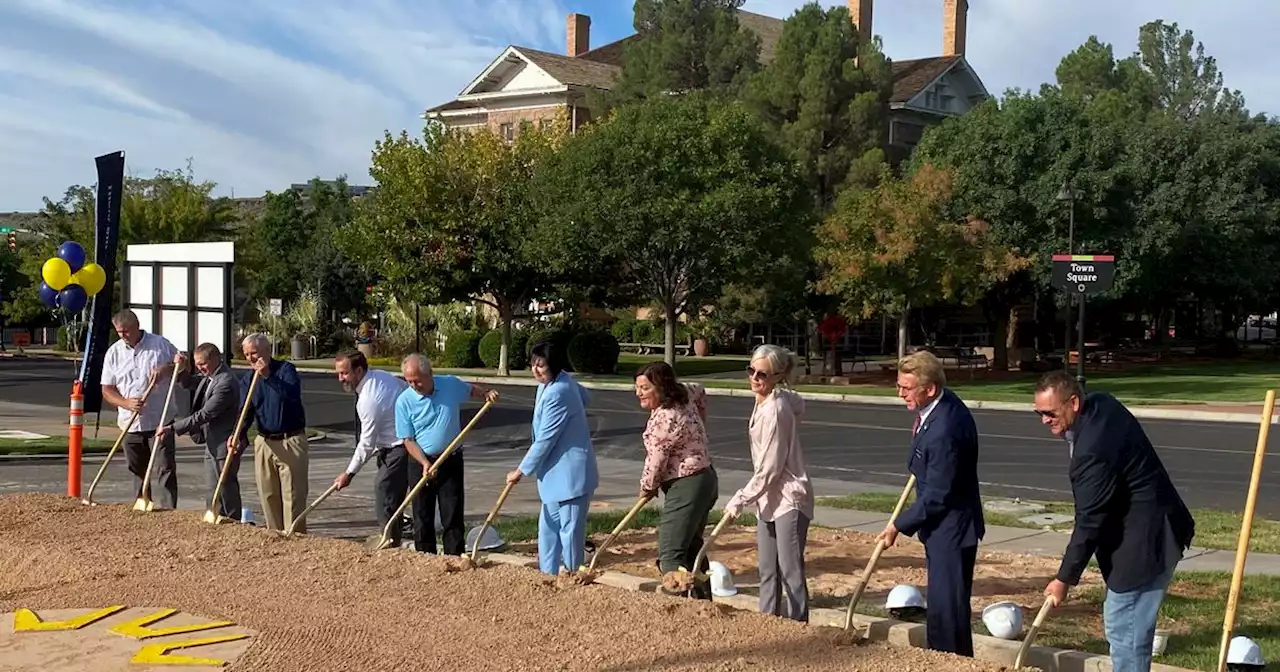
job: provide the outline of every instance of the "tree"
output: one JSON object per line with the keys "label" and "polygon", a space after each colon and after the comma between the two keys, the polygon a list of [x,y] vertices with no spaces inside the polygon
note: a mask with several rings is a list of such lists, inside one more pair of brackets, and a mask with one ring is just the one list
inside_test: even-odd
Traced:
{"label": "tree", "polygon": [[636,290],[662,307],[666,325],[666,360],[674,363],[675,325],[681,315],[718,296],[726,283],[759,280],[776,261],[801,254],[812,211],[802,177],[766,128],[743,104],[723,100],[709,93],[695,92],[673,97],[657,98],[617,110],[614,117],[579,132],[543,168],[536,191],[541,201],[541,225],[536,236],[538,255],[559,270],[590,269],[600,277],[617,279],[615,285]]}
{"label": "tree", "polygon": [[290,189],[278,193],[268,192],[260,215],[245,230],[241,237],[252,300],[279,298],[286,302],[292,302],[304,288],[314,288],[324,297],[327,308],[342,314],[358,311],[365,302],[364,291],[370,276],[338,250],[336,239],[339,230],[351,220],[353,199],[344,176],[330,182],[314,177],[304,190]]}
{"label": "tree", "polygon": [[893,83],[890,64],[875,42],[862,44],[845,5],[825,10],[816,2],[809,2],[785,21],[772,61],[752,78],[747,97],[766,122],[779,132],[780,141],[803,168],[818,208],[826,214],[834,206],[837,190],[849,180],[851,169],[861,157],[874,163],[882,162],[889,104]]}
{"label": "tree", "polygon": [[908,312],[910,308],[945,301],[971,303],[981,298],[990,287],[1030,263],[1015,250],[995,243],[988,236],[988,225],[980,220],[955,221],[949,214],[955,181],[952,172],[927,164],[908,177],[894,180],[886,171],[879,186],[872,191],[852,193],[840,199],[836,211],[821,224],[815,256],[823,271],[818,290],[840,297],[844,314],[854,319],[868,317],[878,311],[896,312],[899,316],[898,357],[905,356],[908,336]]}
{"label": "tree", "polygon": [[634,7],[634,28],[637,36],[624,44],[622,73],[612,90],[595,98],[593,106],[604,112],[620,105],[655,96],[699,90],[739,91],[759,66],[760,41],[757,35],[739,26],[737,11],[745,0],[636,0]]}
{"label": "tree", "polygon": [[525,247],[535,221],[530,184],[535,170],[554,153],[568,133],[568,118],[562,115],[543,128],[524,122],[512,143],[489,131],[448,130],[430,125],[421,140],[387,134],[375,147],[371,172],[379,188],[363,200],[354,221],[342,229],[342,249],[365,265],[393,295],[427,304],[469,299],[495,308],[503,329],[499,373],[506,376],[512,320],[535,299],[542,298],[554,280],[543,260],[528,254]]}

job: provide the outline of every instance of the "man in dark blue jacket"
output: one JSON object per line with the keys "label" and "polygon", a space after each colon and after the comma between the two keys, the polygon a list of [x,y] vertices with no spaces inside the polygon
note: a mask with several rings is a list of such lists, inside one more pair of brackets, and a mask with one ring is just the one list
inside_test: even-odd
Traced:
{"label": "man in dark blue jacket", "polygon": [[916,478],[916,498],[912,505],[902,512],[878,538],[891,547],[899,533],[918,536],[925,547],[928,577],[926,592],[927,648],[972,657],[971,598],[977,547],[985,532],[977,472],[979,446],[976,425],[966,405],[947,388],[943,366],[933,354],[923,351],[903,357],[898,368],[898,395],[916,415],[908,469]]}
{"label": "man in dark blue jacket", "polygon": [[1077,584],[1090,559],[1095,554],[1107,588],[1104,609],[1104,625],[1115,672],[1144,672],[1150,670],[1157,613],[1176,567],[1194,537],[1194,521],[1138,421],[1116,398],[1104,393],[1084,394],[1078,382],[1064,370],[1045,374],[1035,391],[1035,410],[1054,435],[1065,438],[1070,449],[1070,476],[1075,508],[1075,525],[1057,576],[1046,588],[1045,595],[1061,605],[1070,586]]}

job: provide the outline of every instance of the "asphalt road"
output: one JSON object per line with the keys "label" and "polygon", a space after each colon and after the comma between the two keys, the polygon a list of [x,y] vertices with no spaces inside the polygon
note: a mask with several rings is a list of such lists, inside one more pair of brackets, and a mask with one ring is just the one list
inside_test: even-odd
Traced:
{"label": "asphalt road", "polygon": [[[891,406],[856,405],[809,401],[800,434],[812,476],[849,483],[851,491],[859,483],[904,484],[908,440],[913,419],[905,409]],[[1185,421],[1143,420],[1144,426],[1189,506],[1239,510],[1244,506],[1257,436],[1257,425]],[[1051,436],[1032,413],[979,410],[973,411],[981,434],[980,474],[985,495],[1070,500],[1067,445]],[[641,461],[644,455],[639,438],[647,415],[629,392],[594,390],[589,413],[598,451],[603,456]],[[69,361],[0,359],[0,400],[65,409],[74,372]],[[535,388],[525,386],[500,386],[503,398],[476,427],[469,442],[496,449],[511,449],[513,465],[527,444]],[[751,469],[746,430],[752,402],[747,398],[714,396],[709,399],[709,433],[714,461],[731,469]],[[332,375],[303,374],[306,410],[310,426],[346,433],[354,430],[353,396],[343,392]],[[1266,460],[1258,505],[1260,515],[1280,519],[1280,460],[1273,443]],[[16,476],[15,466],[5,465],[6,476]]]}

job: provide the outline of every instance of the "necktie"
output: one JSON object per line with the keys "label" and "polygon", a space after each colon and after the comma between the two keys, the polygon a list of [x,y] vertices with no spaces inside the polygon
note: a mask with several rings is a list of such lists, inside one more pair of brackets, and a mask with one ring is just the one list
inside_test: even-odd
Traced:
{"label": "necktie", "polygon": [[913,425],[913,436],[918,432],[921,422],[921,417],[918,413],[915,417]]}

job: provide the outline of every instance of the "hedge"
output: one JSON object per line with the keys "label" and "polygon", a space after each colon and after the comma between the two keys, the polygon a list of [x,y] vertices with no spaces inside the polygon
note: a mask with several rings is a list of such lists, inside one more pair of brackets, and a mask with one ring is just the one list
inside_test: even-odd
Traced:
{"label": "hedge", "polygon": [[618,339],[610,332],[599,330],[581,332],[573,337],[568,346],[568,357],[574,371],[591,374],[612,374],[616,372],[620,351]]}
{"label": "hedge", "polygon": [[[530,352],[533,346],[545,341],[552,344],[553,349],[567,356],[570,343],[575,335],[573,331],[562,327],[552,327],[535,330],[530,333],[525,348],[526,355]],[[573,368],[570,362],[571,370],[577,370]]]}
{"label": "hedge", "polygon": [[[501,349],[501,329],[495,329],[487,332],[480,340],[478,347],[478,355],[485,368],[498,369]],[[511,344],[508,350],[508,369],[513,370],[525,369],[528,365],[528,333],[511,329]]]}
{"label": "hedge", "polygon": [[479,354],[479,346],[482,337],[477,331],[457,331],[447,337],[443,355],[445,368],[479,368],[482,364]]}

